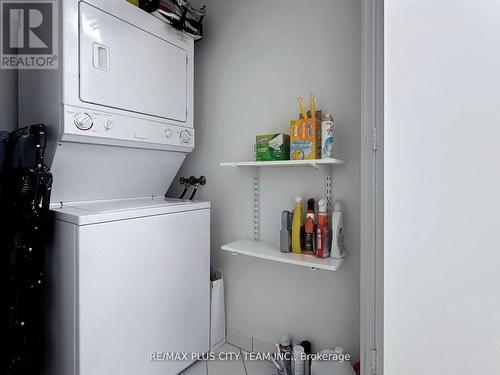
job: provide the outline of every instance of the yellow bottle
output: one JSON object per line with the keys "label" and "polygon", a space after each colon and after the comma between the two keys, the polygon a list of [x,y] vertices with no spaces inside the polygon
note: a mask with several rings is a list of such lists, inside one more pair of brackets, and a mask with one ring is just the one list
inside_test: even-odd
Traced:
{"label": "yellow bottle", "polygon": [[295,197],[295,207],[293,215],[292,224],[292,253],[303,253],[302,244],[302,228],[304,224],[304,217],[302,205],[302,197]]}

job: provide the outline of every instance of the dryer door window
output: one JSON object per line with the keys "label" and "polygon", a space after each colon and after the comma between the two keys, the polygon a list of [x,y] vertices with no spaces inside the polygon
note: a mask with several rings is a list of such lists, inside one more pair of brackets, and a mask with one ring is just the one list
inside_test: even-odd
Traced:
{"label": "dryer door window", "polygon": [[175,45],[90,5],[82,2],[80,6],[79,45],[80,53],[80,99],[85,102],[152,116],[183,122],[187,122],[187,83],[187,52],[181,44]]}

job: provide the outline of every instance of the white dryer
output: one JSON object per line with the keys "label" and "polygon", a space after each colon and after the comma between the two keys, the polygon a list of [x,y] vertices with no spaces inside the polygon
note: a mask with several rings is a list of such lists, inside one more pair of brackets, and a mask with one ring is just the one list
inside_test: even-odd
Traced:
{"label": "white dryer", "polygon": [[51,201],[62,202],[160,195],[170,185],[187,154],[194,149],[195,135],[193,112],[194,42],[192,36],[173,29],[170,25],[143,11],[124,0],[56,0],[61,22],[59,26],[59,70],[19,70],[19,123],[23,126],[40,123],[46,124],[48,139],[46,157],[55,177]]}
{"label": "white dryer", "polygon": [[190,365],[193,361],[153,361],[152,352],[206,352],[209,347],[209,272],[210,254],[209,249],[210,203],[169,200],[159,197],[69,204],[53,210],[55,217],[55,234],[49,255],[51,282],[51,324],[52,346],[49,373],[55,375],[77,374],[84,375],[154,375],[177,374]]}

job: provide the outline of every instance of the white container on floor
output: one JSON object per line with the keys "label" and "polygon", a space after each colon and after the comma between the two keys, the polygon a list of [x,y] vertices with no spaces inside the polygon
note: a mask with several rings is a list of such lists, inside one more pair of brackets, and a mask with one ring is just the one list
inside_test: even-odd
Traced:
{"label": "white container on floor", "polygon": [[293,374],[296,375],[302,375],[306,374],[304,372],[305,362],[303,358],[304,353],[304,349],[305,348],[300,345],[295,345],[293,348]]}
{"label": "white container on floor", "polygon": [[[311,366],[311,375],[355,375],[355,372],[351,365],[349,361],[341,361],[331,359],[333,360],[316,360],[312,361]],[[343,347],[336,347],[335,350],[324,350],[319,353],[323,356],[324,355],[333,358],[343,356]]]}
{"label": "white container on floor", "polygon": [[217,271],[211,271],[211,321],[210,344],[211,350],[215,350],[224,343],[226,338],[225,335],[225,311],[224,288],[223,277],[221,273]]}

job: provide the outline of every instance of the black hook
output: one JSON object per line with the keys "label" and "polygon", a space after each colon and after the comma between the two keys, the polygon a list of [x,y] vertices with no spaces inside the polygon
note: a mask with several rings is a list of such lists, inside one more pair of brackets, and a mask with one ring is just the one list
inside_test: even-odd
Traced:
{"label": "black hook", "polygon": [[181,185],[184,185],[184,189],[179,199],[184,199],[185,196],[190,186],[193,186],[193,191],[189,199],[189,200],[193,200],[193,199],[197,192],[199,186],[201,185],[201,186],[205,185],[207,180],[205,176],[201,176],[198,178],[194,177],[196,176],[192,176],[188,178],[185,177],[181,177],[179,181]]}

